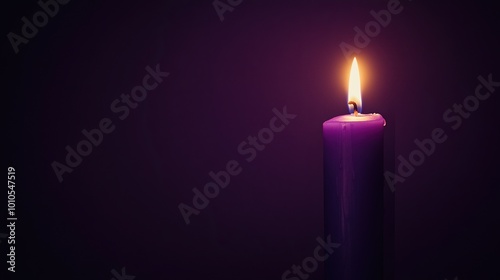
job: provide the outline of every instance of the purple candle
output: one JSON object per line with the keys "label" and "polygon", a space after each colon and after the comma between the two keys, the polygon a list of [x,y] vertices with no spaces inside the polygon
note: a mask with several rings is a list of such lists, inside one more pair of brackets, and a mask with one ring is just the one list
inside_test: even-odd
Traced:
{"label": "purple candle", "polygon": [[362,107],[359,72],[356,58],[353,59],[349,81],[348,107],[351,114],[335,117],[323,123],[324,155],[324,181],[325,235],[331,235],[332,241],[341,244],[326,262],[326,280],[364,280],[382,279],[383,275],[383,128],[385,124],[384,118],[379,114],[361,114]]}

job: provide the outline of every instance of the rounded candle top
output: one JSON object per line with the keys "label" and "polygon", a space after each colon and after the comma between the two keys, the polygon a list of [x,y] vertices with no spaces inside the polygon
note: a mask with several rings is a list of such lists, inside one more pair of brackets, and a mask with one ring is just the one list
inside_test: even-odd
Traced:
{"label": "rounded candle top", "polygon": [[384,118],[380,114],[376,113],[371,113],[373,114],[356,114],[358,115],[351,114],[338,116],[331,119],[325,122],[325,124],[332,123],[360,122],[364,122],[364,123],[368,122],[381,123],[384,127],[386,124],[386,122]]}

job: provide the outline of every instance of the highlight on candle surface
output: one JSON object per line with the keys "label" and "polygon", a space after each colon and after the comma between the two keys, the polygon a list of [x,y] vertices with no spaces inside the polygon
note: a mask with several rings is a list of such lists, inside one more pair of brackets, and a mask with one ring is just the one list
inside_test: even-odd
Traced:
{"label": "highlight on candle surface", "polygon": [[360,83],[360,77],[358,64],[356,58],[354,58],[351,67],[349,79],[348,94],[348,102],[349,112],[356,115],[362,112],[361,88]]}
{"label": "highlight on candle surface", "polygon": [[[350,113],[336,116],[323,123],[324,217],[324,225],[325,235],[330,234],[342,245],[334,252],[334,256],[325,261],[325,279],[334,280],[356,280],[361,279],[380,280],[384,278],[385,237],[384,212],[384,130],[385,120],[380,113],[362,112],[360,77],[360,69],[364,69],[363,65],[358,66],[357,58],[353,58],[350,71],[344,71],[349,77],[343,76],[344,84],[349,80],[347,91],[341,98],[346,98]],[[363,81],[366,86],[367,80],[364,73]]]}

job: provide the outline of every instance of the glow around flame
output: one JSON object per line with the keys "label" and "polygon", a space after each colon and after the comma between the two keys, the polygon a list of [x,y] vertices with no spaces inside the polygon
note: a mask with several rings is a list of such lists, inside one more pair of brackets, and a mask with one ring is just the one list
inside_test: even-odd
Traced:
{"label": "glow around flame", "polygon": [[[354,58],[352,64],[350,72],[349,80],[348,95],[348,102],[355,102],[357,106],[358,113],[362,113],[362,103],[361,94],[360,77],[358,64],[356,58]],[[352,105],[348,105],[350,114],[354,113],[354,108]]]}

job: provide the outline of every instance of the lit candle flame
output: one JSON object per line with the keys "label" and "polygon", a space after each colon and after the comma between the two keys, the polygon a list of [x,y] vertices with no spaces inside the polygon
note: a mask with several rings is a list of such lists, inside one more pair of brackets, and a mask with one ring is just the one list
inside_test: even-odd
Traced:
{"label": "lit candle flame", "polygon": [[352,64],[349,78],[348,97],[348,105],[350,113],[356,115],[362,112],[361,88],[360,83],[360,77],[358,65],[356,58],[354,58]]}

